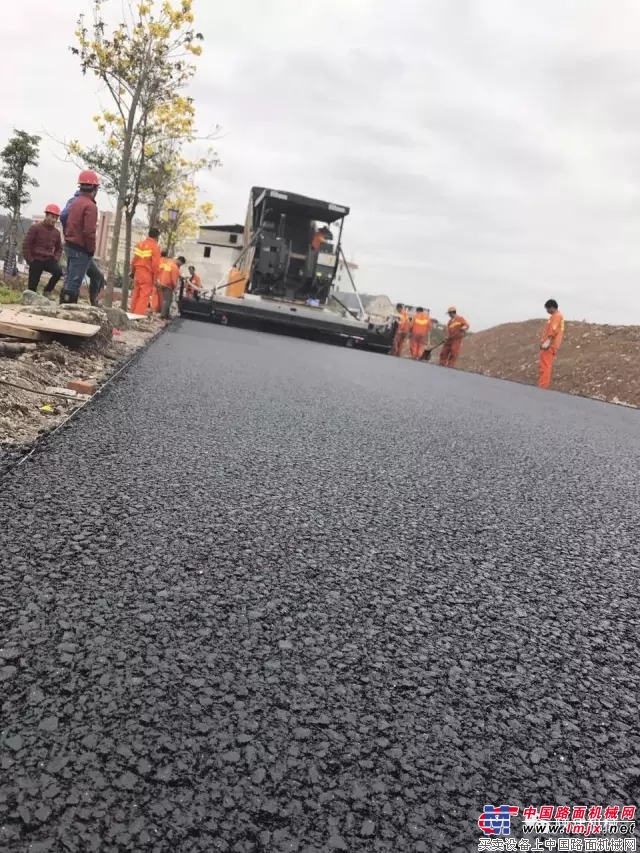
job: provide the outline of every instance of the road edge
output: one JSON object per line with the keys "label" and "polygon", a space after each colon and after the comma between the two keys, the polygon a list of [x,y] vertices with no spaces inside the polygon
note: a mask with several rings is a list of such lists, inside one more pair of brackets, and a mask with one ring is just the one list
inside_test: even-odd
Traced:
{"label": "road edge", "polygon": [[38,437],[29,445],[24,448],[25,452],[5,467],[0,469],[0,480],[14,471],[34,456],[37,451],[42,450],[48,441],[61,430],[67,426],[75,417],[85,410],[87,406],[96,401],[107,388],[119,377],[128,370],[131,365],[157,340],[170,328],[171,321],[161,328],[140,347],[121,363],[118,367],[95,392],[91,397],[76,408],[65,418],[52,429]]}

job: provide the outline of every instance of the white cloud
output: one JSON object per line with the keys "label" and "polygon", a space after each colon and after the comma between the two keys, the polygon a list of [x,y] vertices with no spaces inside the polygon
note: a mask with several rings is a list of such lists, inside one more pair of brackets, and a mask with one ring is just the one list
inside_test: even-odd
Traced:
{"label": "white cloud", "polygon": [[[237,0],[236,5],[196,1],[197,24],[205,36],[205,50],[193,88],[202,128],[223,125],[219,148],[225,166],[202,178],[201,189],[215,204],[221,221],[242,221],[251,184],[267,185],[324,198],[352,207],[345,231],[345,249],[359,262],[361,289],[429,305],[436,315],[454,300],[476,328],[507,320],[541,315],[544,299],[555,294],[569,318],[640,323],[639,180],[640,10],[632,0],[538,0],[537,4],[498,0],[335,0]],[[84,0],[56,4],[27,0],[5,17],[1,60],[6,84],[0,109],[0,142],[16,127],[43,134],[39,190],[34,192],[34,210],[51,200],[66,200],[77,175],[49,135],[91,141],[98,98],[96,81],[83,77],[69,49],[78,12],[88,9]],[[116,15],[120,2],[104,0]]]}

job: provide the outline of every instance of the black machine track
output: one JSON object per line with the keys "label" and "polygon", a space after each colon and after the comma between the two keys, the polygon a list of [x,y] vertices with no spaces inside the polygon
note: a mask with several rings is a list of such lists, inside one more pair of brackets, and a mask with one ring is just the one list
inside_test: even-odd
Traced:
{"label": "black machine track", "polygon": [[286,338],[183,320],[158,339],[124,375],[32,458],[0,481],[3,547],[0,562],[0,850],[4,852],[201,853],[254,851],[427,853],[478,850],[478,817],[485,804],[631,804],[640,801],[638,464],[640,440],[639,412],[420,364]]}

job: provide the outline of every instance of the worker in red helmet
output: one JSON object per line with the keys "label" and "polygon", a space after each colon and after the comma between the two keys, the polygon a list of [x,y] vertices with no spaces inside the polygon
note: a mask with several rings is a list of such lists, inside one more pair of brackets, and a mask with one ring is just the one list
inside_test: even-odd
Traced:
{"label": "worker in red helmet", "polygon": [[[91,305],[96,306],[99,304],[99,296],[105,285],[105,277],[95,259],[96,258],[92,258],[87,271],[87,277],[89,280],[89,300]],[[73,203],[80,195],[80,190],[76,190],[75,194],[68,200],[60,215],[60,222],[64,235],[70,207]]]}
{"label": "worker in red helmet", "polygon": [[43,272],[49,272],[50,278],[44,290],[45,295],[50,294],[64,273],[59,263],[62,252],[62,242],[59,230],[56,226],[60,215],[60,208],[54,204],[49,204],[45,208],[43,221],[32,224],[28,230],[23,243],[23,256],[29,266],[28,285],[29,290],[36,292]]}
{"label": "worker in red helmet", "polygon": [[92,170],[83,170],[78,177],[79,193],[68,209],[65,228],[65,251],[67,259],[67,269],[64,286],[60,299],[61,303],[77,303],[81,286],[87,273],[96,249],[96,236],[98,216],[96,197],[100,183],[97,174]]}

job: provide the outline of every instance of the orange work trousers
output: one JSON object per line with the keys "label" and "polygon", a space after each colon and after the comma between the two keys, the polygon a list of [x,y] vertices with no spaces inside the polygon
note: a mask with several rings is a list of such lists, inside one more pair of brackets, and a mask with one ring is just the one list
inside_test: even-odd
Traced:
{"label": "orange work trousers", "polygon": [[146,314],[150,304],[155,288],[153,280],[150,276],[145,276],[137,275],[134,280],[134,286],[132,296],[130,309],[131,313],[142,315]]}
{"label": "orange work trousers", "polygon": [[426,344],[426,335],[411,335],[410,342],[410,348],[411,358],[415,360],[420,360],[423,356]]}
{"label": "orange work trousers", "polygon": [[389,354],[395,356],[401,356],[407,336],[407,332],[401,331],[397,331],[395,335],[393,343],[391,348]]}
{"label": "orange work trousers", "polygon": [[150,306],[153,313],[160,313],[162,307],[164,296],[163,297],[164,290],[157,285],[154,285],[151,295],[150,300]]}
{"label": "orange work trousers", "polygon": [[442,346],[439,358],[439,362],[440,366],[450,367],[454,367],[456,363],[460,353],[462,342],[462,338],[457,338],[459,339],[446,340]]}
{"label": "orange work trousers", "polygon": [[551,348],[546,350],[540,350],[539,359],[539,372],[538,387],[548,389],[551,382],[553,364],[556,354]]}

